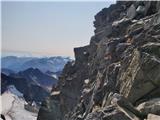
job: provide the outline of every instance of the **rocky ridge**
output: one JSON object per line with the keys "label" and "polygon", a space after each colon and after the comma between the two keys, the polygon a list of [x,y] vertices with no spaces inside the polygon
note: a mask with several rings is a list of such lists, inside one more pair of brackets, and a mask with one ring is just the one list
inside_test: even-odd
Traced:
{"label": "rocky ridge", "polygon": [[53,87],[52,91],[49,97],[43,102],[38,115],[38,120],[145,120],[143,119],[152,120],[158,120],[160,116],[160,68],[160,2],[154,1],[122,1],[101,10],[95,17],[94,25],[95,27],[95,34],[91,39],[90,44],[86,46],[74,49],[75,55],[75,61],[69,62],[66,65],[60,78],[58,85]]}

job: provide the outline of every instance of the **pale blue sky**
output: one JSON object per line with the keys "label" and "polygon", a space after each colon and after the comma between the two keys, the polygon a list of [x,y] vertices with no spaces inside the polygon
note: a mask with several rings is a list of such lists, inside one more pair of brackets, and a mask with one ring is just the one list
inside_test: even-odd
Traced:
{"label": "pale blue sky", "polygon": [[104,2],[2,2],[2,54],[7,51],[8,52],[25,52],[33,54],[50,55],[54,56],[55,55],[69,56],[73,56],[73,48],[76,47],[83,46],[89,44],[90,39],[94,32],[93,22],[94,20],[94,15],[102,9],[102,8],[107,7],[112,3],[116,3],[114,1]]}

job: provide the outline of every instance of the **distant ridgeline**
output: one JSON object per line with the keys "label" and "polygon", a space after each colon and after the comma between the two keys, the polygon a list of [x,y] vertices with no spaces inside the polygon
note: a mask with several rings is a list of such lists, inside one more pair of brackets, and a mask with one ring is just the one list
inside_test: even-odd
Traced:
{"label": "distant ridgeline", "polygon": [[65,67],[64,66],[67,62],[72,60],[71,58],[67,57],[60,57],[62,56],[54,57],[44,57],[40,58],[34,57],[20,57],[12,56],[8,56],[6,57],[2,57],[1,60],[2,64],[1,65],[2,69],[6,70],[6,69],[10,71],[11,73],[11,71],[16,72],[23,71],[29,68],[37,68],[41,71],[45,73],[46,72],[56,72],[63,71],[61,70]]}
{"label": "distant ridgeline", "polygon": [[49,96],[42,104],[38,116],[38,120],[145,120],[143,119],[152,120],[160,120],[160,2],[154,1],[118,1],[117,3],[101,10],[95,17],[94,25],[95,27],[95,35],[91,39],[90,44],[86,46],[77,48],[74,49],[75,57],[75,62],[71,62],[67,63],[61,75],[57,86],[54,86]]}
{"label": "distant ridgeline", "polygon": [[1,65],[2,69],[1,70],[1,94],[3,94],[5,92],[9,85],[14,85],[17,90],[20,91],[27,102],[31,102],[35,101],[38,104],[42,102],[49,94],[53,86],[57,84],[58,78],[60,75],[65,65],[68,61],[71,61],[71,59],[66,57],[52,57],[46,58],[48,57],[43,58],[29,57],[20,57],[12,56],[9,56],[1,58]]}

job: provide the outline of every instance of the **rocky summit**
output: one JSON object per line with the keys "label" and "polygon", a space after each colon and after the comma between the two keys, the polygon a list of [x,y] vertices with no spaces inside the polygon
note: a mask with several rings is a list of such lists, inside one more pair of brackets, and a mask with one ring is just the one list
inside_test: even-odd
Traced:
{"label": "rocky summit", "polygon": [[95,29],[95,35],[91,37],[90,44],[83,47],[76,48],[74,49],[75,57],[75,61],[69,62],[66,64],[57,86],[53,86],[52,91],[42,104],[38,116],[38,120],[145,120],[160,120],[160,2],[156,1],[117,1],[117,3],[112,5],[108,8],[102,9],[95,17],[94,25]]}

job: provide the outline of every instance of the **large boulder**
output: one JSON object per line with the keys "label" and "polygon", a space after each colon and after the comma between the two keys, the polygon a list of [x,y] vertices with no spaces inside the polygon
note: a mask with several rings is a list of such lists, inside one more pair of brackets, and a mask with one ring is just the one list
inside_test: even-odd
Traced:
{"label": "large boulder", "polygon": [[140,111],[141,111],[142,114],[146,115],[150,113],[157,115],[160,115],[160,98],[155,98],[157,99],[154,99],[144,102],[139,105],[138,105],[137,109]]}
{"label": "large boulder", "polygon": [[121,95],[120,95],[116,93],[112,96],[113,98],[111,102],[112,104],[117,106],[120,111],[121,111],[127,116],[131,119],[138,120],[145,118],[146,117],[142,115],[141,112],[140,112],[136,109],[134,107],[128,100]]}
{"label": "large boulder", "polygon": [[160,118],[160,116],[152,114],[148,114],[147,120],[159,120]]}
{"label": "large boulder", "polygon": [[131,19],[135,18],[136,14],[136,9],[133,3],[129,8],[127,12],[127,17]]}
{"label": "large boulder", "polygon": [[[147,95],[149,95],[150,92],[152,92],[157,89],[157,88],[160,84],[160,77],[159,73],[160,69],[160,61],[154,56],[149,55],[148,53],[144,53],[137,50],[134,50],[133,54],[132,55],[131,61],[129,65],[125,71],[121,73],[120,78],[121,83],[120,92],[122,94],[127,98],[133,103],[134,103],[138,100],[141,99]],[[150,46],[147,50],[149,51]],[[153,50],[152,52],[154,52]],[[157,52],[156,50],[155,52]]]}

